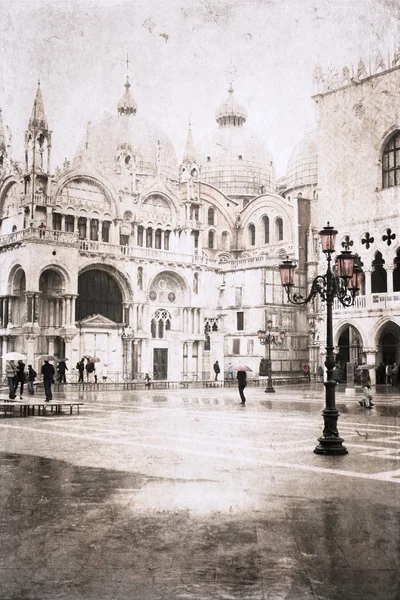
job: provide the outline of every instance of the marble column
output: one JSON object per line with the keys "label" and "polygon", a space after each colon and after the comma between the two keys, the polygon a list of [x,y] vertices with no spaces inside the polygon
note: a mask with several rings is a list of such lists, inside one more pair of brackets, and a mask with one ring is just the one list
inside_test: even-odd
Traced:
{"label": "marble column", "polygon": [[394,265],[390,265],[386,267],[387,279],[387,292],[388,294],[392,294],[393,292],[393,272],[395,267]]}

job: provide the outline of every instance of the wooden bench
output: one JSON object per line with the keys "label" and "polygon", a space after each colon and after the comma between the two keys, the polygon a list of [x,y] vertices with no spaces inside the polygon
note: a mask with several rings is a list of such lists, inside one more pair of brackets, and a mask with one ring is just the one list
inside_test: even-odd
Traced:
{"label": "wooden bench", "polygon": [[69,407],[69,414],[73,415],[73,408],[76,407],[78,415],[80,411],[80,407],[85,403],[79,402],[53,401],[48,402],[42,401],[33,401],[29,402],[17,401],[0,401],[0,411],[4,411],[4,418],[8,415],[14,416],[14,413],[19,411],[20,416],[24,416],[35,415],[35,409],[37,416],[41,414],[45,415],[47,409],[50,409],[51,413],[62,414],[63,410],[63,407]]}

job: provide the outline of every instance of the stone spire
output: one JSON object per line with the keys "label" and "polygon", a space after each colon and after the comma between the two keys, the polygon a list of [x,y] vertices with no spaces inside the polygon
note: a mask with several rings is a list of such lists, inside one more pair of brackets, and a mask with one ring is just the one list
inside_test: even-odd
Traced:
{"label": "stone spire", "polygon": [[120,100],[118,104],[118,115],[136,115],[137,109],[137,105],[130,92],[131,85],[129,81],[129,77],[127,75],[125,86],[125,92]]}
{"label": "stone spire", "polygon": [[196,162],[196,153],[195,144],[194,146],[190,119],[189,121],[189,125],[187,139],[183,157],[183,164],[188,163],[192,164]]}
{"label": "stone spire", "polygon": [[48,129],[48,125],[47,120],[45,114],[44,105],[41,91],[40,86],[40,82],[39,80],[35,99],[30,120],[28,126],[29,130],[35,129],[47,131]]}

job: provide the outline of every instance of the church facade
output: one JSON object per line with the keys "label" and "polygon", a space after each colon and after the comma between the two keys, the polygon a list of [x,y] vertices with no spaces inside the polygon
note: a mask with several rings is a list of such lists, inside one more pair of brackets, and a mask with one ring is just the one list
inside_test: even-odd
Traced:
{"label": "church facade", "polygon": [[314,375],[324,359],[324,305],[317,300],[304,309],[288,305],[280,282],[278,265],[286,255],[298,261],[298,284],[303,293],[317,273],[323,273],[326,267],[319,251],[318,232],[328,221],[338,229],[338,251],[347,246],[361,257],[364,273],[363,286],[353,308],[334,307],[334,332],[338,363],[357,361],[392,363],[400,360],[400,254],[399,243],[400,127],[400,68],[396,55],[367,71],[361,62],[356,74],[316,71],[314,99],[318,110],[317,125],[291,152],[286,177],[276,182],[273,158],[256,135],[245,126],[248,114],[231,89],[216,111],[216,128],[212,135],[195,146],[190,126],[183,160],[179,162],[172,144],[157,126],[141,118],[127,78],[124,93],[114,112],[89,125],[73,160],[54,170],[51,163],[52,136],[39,86],[25,136],[25,164],[14,161],[2,115],[0,122],[0,329],[1,355],[11,350],[25,352],[28,362],[37,366],[45,353],[68,358],[73,367],[82,356],[94,356],[127,379],[143,377],[146,372],[156,379],[197,380],[210,377],[216,359],[226,372],[228,364],[246,363],[256,376],[266,348],[260,344],[257,332],[272,320],[272,370],[277,376],[299,374],[308,362]]}

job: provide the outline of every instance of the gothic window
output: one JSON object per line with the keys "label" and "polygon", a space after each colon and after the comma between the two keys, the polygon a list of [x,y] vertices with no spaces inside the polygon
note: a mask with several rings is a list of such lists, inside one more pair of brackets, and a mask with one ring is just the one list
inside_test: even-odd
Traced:
{"label": "gothic window", "polygon": [[151,334],[152,338],[156,338],[163,339],[165,336],[165,332],[171,330],[171,317],[168,311],[161,309],[155,311],[151,321]]}
{"label": "gothic window", "polygon": [[373,270],[371,274],[371,289],[372,293],[387,293],[387,275],[386,271],[384,267],[385,262],[383,258],[381,253],[379,251],[375,253],[375,257],[372,262]]}
{"label": "gothic window", "polygon": [[199,232],[197,231],[192,231],[193,239],[194,248],[197,249],[199,245]]}
{"label": "gothic window", "polygon": [[144,230],[143,226],[138,226],[137,233],[137,244],[139,247],[143,247],[143,244]]}
{"label": "gothic window", "polygon": [[210,230],[208,234],[208,247],[209,249],[213,249],[214,247],[214,231]]}
{"label": "gothic window", "polygon": [[60,231],[61,231],[61,214],[59,213],[53,213],[53,230]]}
{"label": "gothic window", "polygon": [[214,209],[210,207],[208,210],[208,225],[209,225],[213,226],[215,223],[215,213]]}
{"label": "gothic window", "polygon": [[192,204],[190,209],[191,215],[191,219],[197,221],[199,221],[199,206],[197,205]]}
{"label": "gothic window", "polygon": [[108,221],[103,221],[102,226],[102,241],[108,243],[109,241],[109,237],[110,227],[111,223]]}
{"label": "gothic window", "polygon": [[249,235],[249,245],[254,246],[255,246],[256,241],[255,239],[256,235],[255,228],[254,224],[250,224],[248,229]]}
{"label": "gothic window", "polygon": [[150,248],[152,247],[152,243],[153,229],[149,227],[146,231],[146,248]]}
{"label": "gothic window", "polygon": [[79,238],[82,239],[86,239],[87,229],[87,219],[84,217],[79,217],[78,220],[78,226]]}
{"label": "gothic window", "polygon": [[120,245],[123,246],[128,246],[129,244],[129,235],[124,234],[120,234]]}
{"label": "gothic window", "polygon": [[90,240],[97,241],[98,241],[98,235],[99,223],[98,219],[91,219],[90,222]]}
{"label": "gothic window", "polygon": [[265,244],[269,244],[269,220],[268,216],[264,216],[263,219],[263,224],[264,238],[264,242]]}
{"label": "gothic window", "polygon": [[283,239],[283,222],[282,218],[278,217],[275,222],[275,235],[276,241],[282,241]]}
{"label": "gothic window", "polygon": [[165,231],[164,236],[164,250],[169,250],[170,240],[170,231]]}
{"label": "gothic window", "polygon": [[74,216],[72,215],[66,215],[65,220],[65,230],[68,232],[74,232]]}
{"label": "gothic window", "polygon": [[384,148],[382,159],[382,182],[383,188],[386,188],[400,185],[400,132],[396,132],[391,138]]}
{"label": "gothic window", "polygon": [[161,229],[157,229],[155,232],[155,248],[157,249],[161,249]]}

